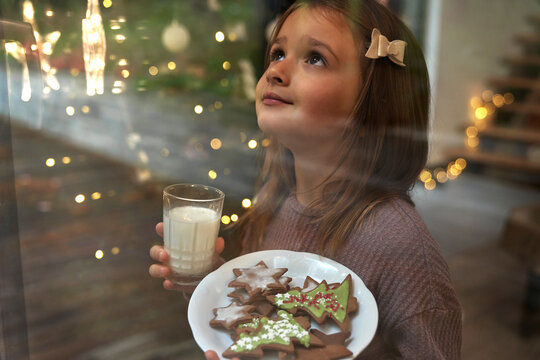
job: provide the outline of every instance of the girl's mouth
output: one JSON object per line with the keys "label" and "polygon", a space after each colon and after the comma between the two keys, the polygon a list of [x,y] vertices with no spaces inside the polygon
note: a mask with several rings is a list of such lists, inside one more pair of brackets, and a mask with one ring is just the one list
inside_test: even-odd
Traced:
{"label": "girl's mouth", "polygon": [[288,105],[292,104],[292,103],[284,99],[277,94],[272,92],[268,92],[263,95],[262,100],[263,104],[267,105],[271,105],[288,104]]}

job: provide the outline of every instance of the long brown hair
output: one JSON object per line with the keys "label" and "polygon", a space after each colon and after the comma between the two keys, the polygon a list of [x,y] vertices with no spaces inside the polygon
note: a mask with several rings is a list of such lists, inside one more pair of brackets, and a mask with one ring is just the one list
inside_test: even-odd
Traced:
{"label": "long brown hair", "polygon": [[[360,61],[362,85],[348,128],[343,133],[340,162],[337,166],[346,170],[347,178],[329,182],[324,185],[322,198],[305,208],[306,214],[322,208],[321,216],[312,220],[320,223],[318,237],[321,253],[333,255],[354,231],[358,231],[367,217],[377,205],[392,198],[402,198],[412,203],[409,193],[426,162],[428,149],[427,132],[429,113],[429,82],[426,65],[420,46],[410,31],[397,16],[374,0],[302,0],[294,3],[279,19],[269,43],[270,48],[287,17],[301,7],[315,8],[340,14],[347,19],[357,44],[362,47]],[[272,138],[270,145],[267,149],[260,177],[259,190],[253,205],[238,224],[244,237],[248,233],[250,238],[244,241],[250,251],[256,250],[262,243],[266,228],[285,200],[295,189],[294,159],[291,152]],[[386,58],[370,59],[362,57],[370,43],[372,28],[378,28],[390,41],[397,39],[407,41],[404,62],[407,67],[400,67]]]}

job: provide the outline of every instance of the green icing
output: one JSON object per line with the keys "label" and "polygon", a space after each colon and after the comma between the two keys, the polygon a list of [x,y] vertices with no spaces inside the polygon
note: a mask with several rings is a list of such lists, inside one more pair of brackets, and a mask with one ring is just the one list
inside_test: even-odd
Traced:
{"label": "green icing", "polygon": [[[286,311],[281,310],[277,312],[278,316],[277,320],[272,320],[265,317],[261,318],[261,326],[258,332],[248,334],[242,333],[239,338],[230,348],[233,351],[238,353],[243,352],[249,352],[254,350],[261,345],[270,344],[289,345],[291,342],[291,338],[297,338],[305,347],[309,347],[310,334],[293,318],[292,314],[287,313]],[[255,318],[251,323],[242,324],[243,327],[250,327],[257,328],[259,319]]]}
{"label": "green icing", "polygon": [[347,305],[349,297],[349,281],[348,279],[334,289],[329,289],[328,285],[324,281],[314,289],[306,293],[303,293],[297,290],[292,290],[286,293],[275,295],[274,304],[282,309],[304,308],[311,312],[315,317],[319,318],[328,313],[339,322],[343,322],[347,315]]}

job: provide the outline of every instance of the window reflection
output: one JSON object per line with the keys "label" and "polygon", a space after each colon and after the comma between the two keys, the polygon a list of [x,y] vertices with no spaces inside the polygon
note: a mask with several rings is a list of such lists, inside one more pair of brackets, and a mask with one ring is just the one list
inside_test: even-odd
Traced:
{"label": "window reflection", "polygon": [[[96,358],[197,358],[202,356],[189,331],[184,298],[163,290],[160,283],[147,275],[149,245],[161,242],[153,228],[161,218],[161,189],[167,184],[178,182],[206,183],[221,189],[227,194],[221,224],[235,224],[252,204],[258,152],[269,146],[271,140],[258,133],[253,105],[255,83],[262,72],[266,35],[276,14],[291,1],[214,0],[200,1],[136,1],[118,0],[82,1],[3,1],[0,15],[10,21],[25,21],[33,26],[35,45],[13,37],[0,43],[8,86],[1,85],[2,119],[9,117],[9,130],[0,137],[0,160],[12,159],[14,192],[4,197],[14,207],[3,220],[1,234],[20,247],[20,256],[3,266],[20,274],[24,293],[9,304],[26,304],[16,310],[25,317],[27,325],[17,329],[26,334],[31,359]],[[430,165],[421,173],[413,197],[446,255],[466,254],[449,260],[462,292],[475,292],[466,277],[486,269],[508,278],[512,292],[494,299],[513,299],[508,322],[519,323],[517,312],[525,282],[516,261],[495,246],[479,251],[479,246],[498,240],[512,208],[538,201],[538,109],[530,92],[537,78],[536,49],[523,50],[527,69],[518,69],[514,58],[509,80],[486,80],[496,69],[501,54],[493,55],[495,38],[516,34],[525,20],[505,17],[503,0],[493,2],[495,30],[477,6],[465,2],[381,1],[401,15],[428,50],[432,27],[428,27],[433,3],[442,6],[436,22],[441,28],[440,42],[434,44],[439,56],[434,66],[433,151]],[[227,240],[225,258],[236,256],[240,250],[238,240],[224,229]],[[525,162],[483,156],[484,152],[494,150],[521,157]],[[466,342],[472,350],[477,323],[465,328]],[[539,8],[529,1],[515,12],[537,12]],[[489,27],[494,39],[480,39]],[[513,331],[508,341],[522,345]],[[489,278],[484,287],[501,285]],[[483,262],[480,267],[469,270],[470,264]],[[31,57],[39,54],[40,65]],[[13,155],[7,150],[13,140]],[[472,305],[470,312],[482,312]],[[493,309],[501,305],[493,299]]]}

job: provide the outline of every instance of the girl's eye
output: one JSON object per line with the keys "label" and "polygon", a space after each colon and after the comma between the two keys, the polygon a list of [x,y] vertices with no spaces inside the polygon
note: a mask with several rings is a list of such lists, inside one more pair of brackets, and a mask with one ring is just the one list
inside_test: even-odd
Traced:
{"label": "girl's eye", "polygon": [[284,52],[280,49],[273,49],[270,55],[270,60],[273,61],[282,61],[285,56]]}
{"label": "girl's eye", "polygon": [[307,63],[311,65],[320,66],[325,66],[326,64],[326,62],[324,58],[320,55],[315,53],[316,54],[311,54],[307,59]]}

